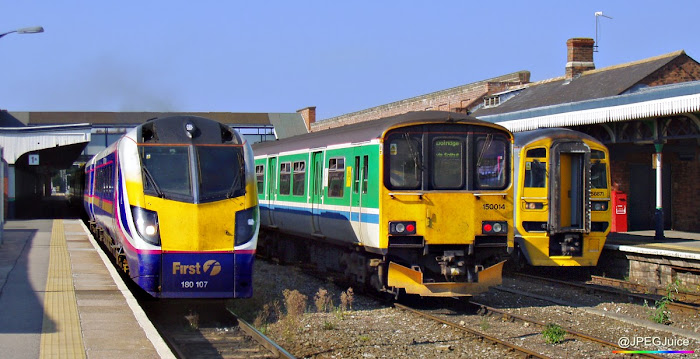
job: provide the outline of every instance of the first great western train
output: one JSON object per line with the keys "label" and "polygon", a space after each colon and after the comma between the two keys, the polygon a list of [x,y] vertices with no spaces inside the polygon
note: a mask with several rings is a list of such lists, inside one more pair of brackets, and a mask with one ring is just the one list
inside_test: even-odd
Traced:
{"label": "first great western train", "polygon": [[154,297],[171,298],[239,298],[252,296],[252,272],[258,232],[258,205],[251,148],[240,134],[219,122],[199,117],[178,116],[151,120],[129,131],[117,141],[91,159],[85,166],[84,205],[88,215],[90,228],[110,252],[117,263],[137,285]]}

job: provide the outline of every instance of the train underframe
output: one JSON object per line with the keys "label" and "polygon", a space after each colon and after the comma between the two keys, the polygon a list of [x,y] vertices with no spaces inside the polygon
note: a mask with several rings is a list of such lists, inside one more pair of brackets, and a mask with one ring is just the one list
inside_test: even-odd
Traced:
{"label": "train underframe", "polygon": [[259,238],[257,254],[264,257],[278,260],[283,263],[298,263],[311,265],[319,272],[334,272],[343,281],[366,289],[389,293],[397,297],[401,294],[415,294],[423,296],[467,296],[486,291],[490,286],[501,284],[501,272],[503,264],[507,257],[507,244],[504,237],[503,244],[477,240],[471,245],[421,245],[389,247],[386,253],[373,253],[361,246],[337,241],[331,241],[324,237],[312,238],[284,233],[274,229],[267,228],[262,230]]}
{"label": "train underframe", "polygon": [[105,229],[97,225],[96,221],[88,221],[88,227],[94,238],[100,242],[107,250],[111,256],[112,261],[127,275],[129,275],[129,266],[122,245],[111,237]]}

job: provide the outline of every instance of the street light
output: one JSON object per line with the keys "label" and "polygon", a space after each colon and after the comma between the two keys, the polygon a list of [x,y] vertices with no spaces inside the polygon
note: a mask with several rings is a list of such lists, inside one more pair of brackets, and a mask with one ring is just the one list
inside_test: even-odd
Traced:
{"label": "street light", "polygon": [[0,38],[1,38],[6,35],[13,33],[24,34],[28,34],[39,33],[44,32],[44,31],[43,27],[39,26],[34,26],[36,27],[32,27],[22,28],[0,34]]}

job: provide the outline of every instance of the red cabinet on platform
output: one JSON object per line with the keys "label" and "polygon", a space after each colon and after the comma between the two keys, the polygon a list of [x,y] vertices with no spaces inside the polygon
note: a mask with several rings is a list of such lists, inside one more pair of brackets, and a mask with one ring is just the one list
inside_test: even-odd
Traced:
{"label": "red cabinet on platform", "polygon": [[627,194],[621,191],[612,191],[612,224],[611,232],[627,232]]}

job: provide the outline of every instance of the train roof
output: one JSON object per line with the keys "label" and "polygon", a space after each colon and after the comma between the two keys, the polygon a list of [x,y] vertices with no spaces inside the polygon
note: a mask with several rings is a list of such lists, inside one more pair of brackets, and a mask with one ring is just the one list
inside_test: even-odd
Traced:
{"label": "train roof", "polygon": [[327,147],[335,144],[358,143],[365,142],[380,138],[385,131],[398,124],[408,124],[418,122],[451,123],[460,122],[472,124],[485,125],[489,127],[501,129],[507,132],[510,132],[502,126],[488,122],[479,120],[472,116],[464,114],[444,111],[415,111],[393,116],[329,129],[296,136],[280,140],[256,143],[252,147],[256,156],[303,149]]}
{"label": "train roof", "polygon": [[541,128],[539,129],[514,133],[515,139],[515,147],[521,147],[531,142],[545,138],[562,139],[585,139],[603,145],[600,141],[589,135],[584,133],[566,128]]}

